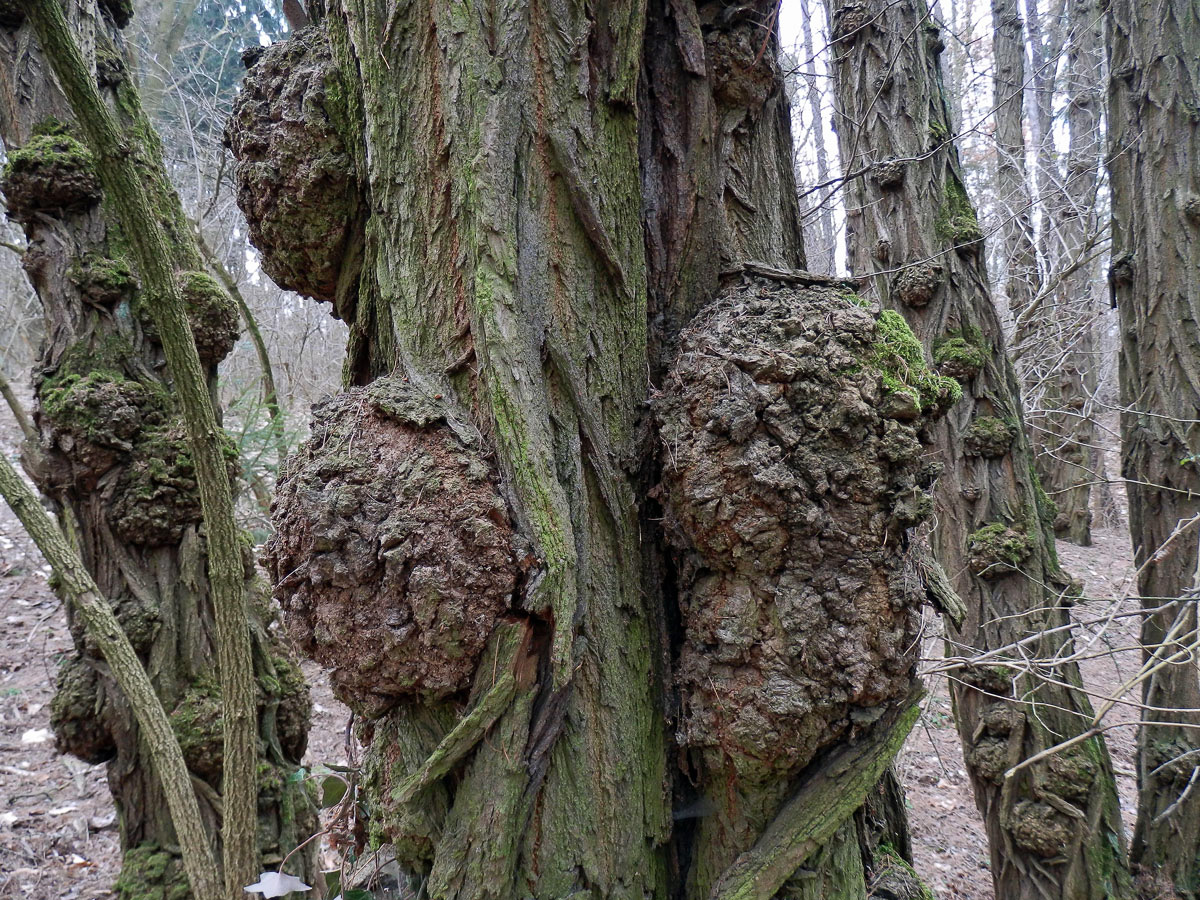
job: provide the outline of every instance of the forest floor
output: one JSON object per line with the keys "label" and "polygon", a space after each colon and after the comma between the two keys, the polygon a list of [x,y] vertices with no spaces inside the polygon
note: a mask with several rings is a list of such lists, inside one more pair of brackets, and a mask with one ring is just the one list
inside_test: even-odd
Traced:
{"label": "forest floor", "polygon": [[[114,897],[110,890],[119,868],[116,817],[107,791],[103,766],[90,766],[56,753],[49,723],[49,708],[57,662],[72,649],[62,609],[47,585],[49,570],[6,506],[0,506],[0,898],[43,900],[97,900]],[[986,845],[954,729],[944,677],[929,679],[925,713],[899,759],[899,769],[908,793],[916,868],[939,899],[993,900]],[[1065,568],[1086,584],[1086,599],[1075,608],[1080,622],[1103,617],[1133,591],[1130,543],[1124,528],[1096,529],[1094,546],[1083,548],[1059,542],[1059,552]],[[1122,619],[1098,636],[1084,665],[1085,682],[1092,691],[1110,693],[1137,667],[1133,619]],[[307,665],[315,706],[307,763],[344,763],[347,711],[329,693],[327,681],[317,668]],[[1134,808],[1133,728],[1118,728],[1108,733],[1127,827],[1131,827]],[[942,642],[933,634],[925,644],[932,665]],[[1133,717],[1118,707],[1111,721]]]}

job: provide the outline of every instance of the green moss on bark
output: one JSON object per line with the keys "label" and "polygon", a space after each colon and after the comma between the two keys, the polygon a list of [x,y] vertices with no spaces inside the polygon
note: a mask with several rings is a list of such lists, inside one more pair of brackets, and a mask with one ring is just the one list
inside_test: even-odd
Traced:
{"label": "green moss on bark", "polygon": [[1018,531],[1001,522],[996,522],[983,526],[968,537],[968,560],[971,570],[980,577],[993,578],[1016,571],[1031,555],[1036,543],[1027,531]]}
{"label": "green moss on bark", "polygon": [[0,181],[0,187],[6,195],[9,215],[19,221],[26,221],[39,212],[59,214],[93,205],[100,199],[100,184],[96,174],[94,156],[84,145],[67,133],[57,132],[50,134],[37,134],[21,147],[11,150]]}
{"label": "green moss on bark", "polygon": [[946,193],[938,210],[935,222],[935,233],[939,238],[952,244],[959,250],[972,249],[983,240],[983,232],[978,221],[976,213],[963,185],[955,177],[948,177],[946,184]]}
{"label": "green moss on bark", "polygon": [[118,900],[192,900],[187,879],[179,858],[156,844],[148,843],[126,849],[123,859],[121,872],[114,886]]}
{"label": "green moss on bark", "polygon": [[962,388],[955,380],[932,373],[925,361],[921,344],[903,317],[892,310],[883,310],[876,321],[879,339],[873,344],[867,362],[880,373],[885,390],[892,395],[905,395],[916,414],[931,410],[943,410],[962,398]]}

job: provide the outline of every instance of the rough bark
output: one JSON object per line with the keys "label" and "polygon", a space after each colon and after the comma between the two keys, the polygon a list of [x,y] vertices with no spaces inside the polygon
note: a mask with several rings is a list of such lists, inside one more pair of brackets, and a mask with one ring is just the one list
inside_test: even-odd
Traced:
{"label": "rough bark", "polygon": [[[1070,590],[1055,558],[1049,507],[1038,486],[1030,443],[1022,421],[1019,389],[988,289],[982,254],[982,234],[964,188],[961,169],[949,129],[939,62],[943,42],[923,0],[884,1],[833,6],[834,63],[843,164],[848,173],[867,167],[871,173],[849,184],[851,268],[884,304],[904,314],[941,373],[955,376],[965,393],[933,435],[946,471],[937,483],[934,551],[970,611],[961,628],[949,630],[948,653],[966,658],[964,667],[952,683],[955,713],[977,799],[987,827],[997,897],[1020,898],[1120,896],[1127,888],[1121,825],[1109,758],[1099,738],[1005,778],[1005,771],[1039,751],[1087,730],[1092,715],[1075,666],[1057,661],[1072,648],[1066,632]],[[1025,655],[1039,661],[1033,667],[1018,661]]]}
{"label": "rough bark", "polygon": [[[423,0],[380,4],[348,0],[308,8],[313,25],[255,58],[227,134],[238,163],[239,199],[264,250],[264,263],[351,322],[346,392],[318,410],[314,436],[285,467],[267,559],[292,635],[335,667],[334,683],[361,716],[376,836],[392,844],[403,871],[432,897],[708,897],[714,889],[809,897],[811,883],[838,884],[831,897],[863,897],[879,832],[897,812],[855,817],[906,725],[914,684],[914,609],[925,593],[905,531],[929,511],[916,431],[953,400],[954,386],[930,373],[902,320],[870,314],[845,284],[793,271],[803,264],[786,101],[775,59],[773,4],[517,2],[471,10]],[[835,645],[857,661],[839,669],[827,653]],[[843,538],[814,546],[818,522]],[[807,396],[829,416],[800,417]],[[870,760],[850,778],[837,760]],[[855,518],[874,537],[855,547]],[[730,717],[718,683],[738,695]],[[838,367],[817,364],[823,346]],[[291,186],[281,200],[275,172]]]}
{"label": "rough bark", "polygon": [[1160,0],[1136,5],[1112,4],[1108,7],[1109,111],[1109,165],[1113,204],[1112,297],[1120,314],[1123,465],[1130,501],[1130,523],[1143,605],[1150,611],[1143,620],[1142,641],[1147,661],[1166,660],[1144,684],[1147,724],[1139,736],[1139,807],[1132,856],[1148,877],[1193,898],[1200,889],[1200,793],[1188,788],[1200,775],[1196,752],[1200,745],[1200,691],[1194,659],[1197,629],[1194,593],[1197,587],[1197,517],[1200,513],[1200,480],[1195,462],[1200,445],[1196,413],[1200,382],[1196,369],[1200,343],[1194,312],[1200,300],[1200,184],[1200,128],[1195,113],[1200,97],[1200,12],[1192,2]]}
{"label": "rough bark", "polygon": [[1027,171],[1024,132],[1025,38],[1017,0],[991,0],[995,70],[993,85],[993,99],[997,156],[996,185],[1000,225],[998,232],[1005,273],[1004,286],[1010,308],[1015,316],[1029,307],[1038,291],[1040,277],[1032,227],[1033,199]]}
{"label": "rough bark", "polygon": [[133,714],[144,733],[148,750],[164,792],[178,839],[189,884],[195,896],[216,896],[220,890],[219,872],[179,741],[149,677],[107,599],[103,597],[87,569],[31,491],[6,458],[0,457],[0,493],[16,514],[51,567],[82,622],[88,639],[94,642],[132,708]]}
{"label": "rough bark", "polygon": [[[71,3],[69,35],[55,7],[39,8],[61,81],[56,82],[29,23],[11,22],[3,31],[5,98],[0,124],[9,153],[3,184],[10,215],[25,227],[28,242],[24,265],[42,304],[48,337],[35,378],[40,451],[30,462],[40,488],[79,526],[79,550],[104,595],[111,598],[179,733],[200,794],[206,826],[214,838],[222,816],[223,745],[213,657],[226,642],[215,640],[216,621],[226,609],[227,630],[248,631],[243,598],[248,582],[240,534],[213,521],[200,531],[206,485],[228,488],[227,448],[214,422],[200,428],[216,455],[191,453],[183,407],[209,404],[215,366],[236,339],[236,306],[202,269],[177,198],[164,178],[158,141],[144,119],[118,49],[120,37],[108,7]],[[179,884],[183,873],[169,849],[176,845],[161,786],[145,759],[145,743],[120,691],[97,663],[94,649],[76,629],[77,656],[60,671],[54,718],[61,748],[93,762],[109,761],[109,784],[121,813],[125,863],[117,890],[127,896]],[[250,708],[247,794],[240,804],[251,812],[237,840],[243,863],[230,872],[240,889],[258,851],[257,830],[268,861],[295,843],[312,824],[301,796],[283,780],[303,752],[309,709],[302,678],[279,644],[257,625],[252,647],[244,646],[245,670],[222,654],[222,672],[238,674]],[[185,380],[171,380],[163,370],[166,344],[200,353],[194,380],[199,389],[182,399]],[[189,304],[186,321],[171,324],[159,315],[164,288]],[[71,100],[91,117],[87,127],[74,126],[72,110],[58,83],[76,93]],[[141,192],[148,224],[130,218],[129,189]],[[209,558],[210,542],[220,539],[225,563],[215,569]],[[212,595],[216,582],[224,584],[225,605]],[[255,751],[256,731],[266,746],[264,759]],[[82,142],[103,138],[94,155]],[[158,243],[144,243],[159,228]]]}

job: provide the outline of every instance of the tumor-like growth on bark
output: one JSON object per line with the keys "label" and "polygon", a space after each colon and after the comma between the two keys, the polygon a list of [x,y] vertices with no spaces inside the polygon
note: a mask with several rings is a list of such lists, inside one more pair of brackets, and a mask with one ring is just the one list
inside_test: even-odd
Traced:
{"label": "tumor-like growth on bark", "polygon": [[163,418],[163,397],[151,387],[107,369],[98,369],[85,375],[75,374],[68,365],[40,385],[38,392],[45,469],[37,480],[47,489],[72,483],[88,490],[95,486],[97,479],[133,449],[137,436],[144,428],[160,423]]}
{"label": "tumor-like growth on bark", "polygon": [[[335,301],[339,281],[353,276],[342,271],[347,262],[358,258],[347,250],[359,215],[360,196],[354,164],[337,124],[346,119],[347,88],[332,60],[325,32],[316,26],[299,29],[287,40],[272,44],[255,59],[236,100],[225,136],[236,160],[237,200],[249,223],[251,240],[261,253],[264,270],[282,287],[322,300]],[[348,310],[334,310],[345,319]]]}
{"label": "tumor-like growth on bark", "polygon": [[40,212],[59,213],[92,205],[100,200],[100,186],[91,152],[71,135],[57,129],[52,133],[35,135],[24,145],[11,151],[0,179],[0,190],[4,191],[9,217],[25,223]]}
{"label": "tumor-like growth on bark", "polygon": [[[908,552],[905,529],[929,514],[929,475],[917,435],[924,421],[943,412],[944,404],[917,401],[938,379],[921,363],[894,349],[903,338],[836,287],[792,287],[754,279],[726,293],[683,334],[678,358],[655,405],[664,444],[669,519],[676,543],[684,550],[682,603],[686,638],[676,676],[686,710],[680,740],[701,751],[711,766],[733,770],[746,781],[766,781],[795,773],[856,723],[868,723],[912,690],[921,585]],[[890,418],[886,398],[908,392],[916,403]]]}
{"label": "tumor-like growth on bark", "polygon": [[314,408],[311,438],[288,460],[281,474],[273,511],[276,533],[267,544],[263,560],[284,610],[287,629],[306,654],[333,669],[332,680],[337,694],[363,713],[378,713],[403,696],[444,697],[465,688],[497,619],[510,604],[518,574],[513,529],[475,429],[457,423],[446,406],[395,375],[333,397]]}

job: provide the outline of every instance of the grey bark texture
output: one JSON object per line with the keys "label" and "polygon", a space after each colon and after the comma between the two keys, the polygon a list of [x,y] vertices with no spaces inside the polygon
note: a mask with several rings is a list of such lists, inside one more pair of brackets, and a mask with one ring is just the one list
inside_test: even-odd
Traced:
{"label": "grey bark texture", "polygon": [[[266,560],[290,631],[308,653],[334,666],[334,683],[359,716],[375,837],[391,844],[410,882],[435,898],[796,896],[862,897],[876,874],[881,840],[903,847],[903,806],[877,782],[913,717],[916,613],[926,585],[907,531],[930,511],[917,431],[952,403],[955,386],[928,371],[904,323],[868,310],[848,284],[804,272],[787,105],[776,60],[773,4],[518,2],[468,9],[437,2],[309,4],[312,25],[254,59],[226,134],[238,163],[239,196],[269,273],[321,301],[351,324],[344,393],[316,409],[313,437],[284,468]],[[815,365],[823,347],[838,366]],[[805,419],[805,403],[827,411]]]}
{"label": "grey bark texture", "polygon": [[1131,856],[1149,882],[1191,898],[1200,890],[1200,795],[1186,787],[1200,777],[1197,759],[1200,695],[1194,658],[1196,637],[1197,540],[1200,488],[1195,459],[1200,449],[1198,353],[1200,344],[1194,310],[1200,301],[1200,129],[1195,112],[1200,98],[1200,12],[1194,3],[1161,0],[1140,4],[1111,4],[1107,11],[1109,167],[1113,206],[1112,297],[1120,315],[1123,466],[1130,502],[1130,523],[1145,615],[1142,632],[1144,654],[1154,673],[1143,684],[1146,724],[1139,735],[1139,805]]}
{"label": "grey bark texture", "polygon": [[[1006,771],[1034,754],[1089,729],[1092,714],[1074,665],[1056,661],[1073,646],[1066,631],[1072,587],[1055,560],[1051,508],[1038,485],[1031,446],[1022,418],[1019,388],[987,285],[981,246],[983,236],[965,189],[943,91],[939,59],[943,41],[924,1],[831,4],[839,141],[846,172],[870,171],[847,185],[851,269],[881,303],[905,316],[938,370],[959,380],[964,395],[931,435],[945,469],[937,484],[933,550],[969,610],[962,627],[948,629],[947,654],[963,657],[964,666],[951,683],[957,725],[990,844],[995,892],[1001,898],[1114,897],[1128,889],[1120,818],[1110,761],[1099,737],[1005,778]],[[1019,661],[1024,657],[1041,661],[1031,667]]]}

